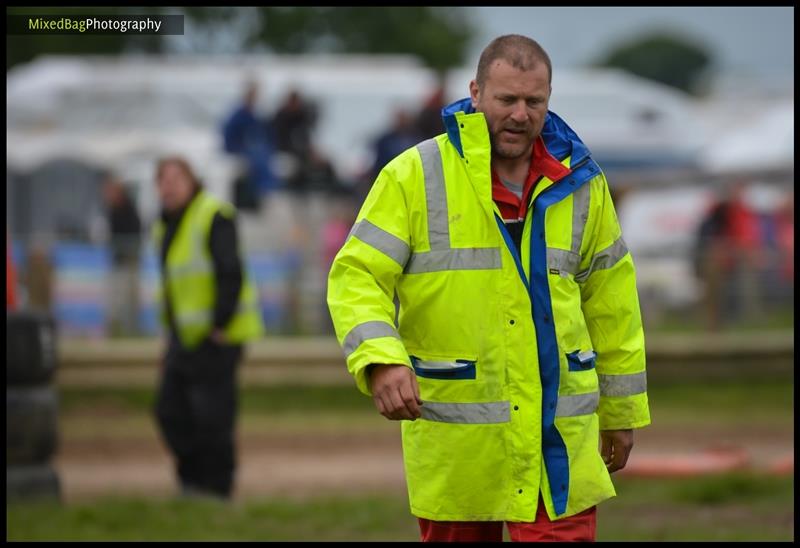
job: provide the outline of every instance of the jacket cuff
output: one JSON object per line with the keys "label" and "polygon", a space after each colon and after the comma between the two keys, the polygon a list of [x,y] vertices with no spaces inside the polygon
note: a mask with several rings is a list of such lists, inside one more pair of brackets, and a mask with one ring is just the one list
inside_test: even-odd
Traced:
{"label": "jacket cuff", "polygon": [[400,364],[412,367],[409,356],[402,342],[394,337],[382,337],[363,341],[359,347],[347,357],[348,369],[355,379],[358,389],[366,395],[372,396],[367,375],[367,367],[372,364]]}
{"label": "jacket cuff", "polygon": [[600,430],[619,430],[640,428],[651,424],[647,394],[642,393],[634,395],[621,397],[609,396],[600,396],[598,411]]}

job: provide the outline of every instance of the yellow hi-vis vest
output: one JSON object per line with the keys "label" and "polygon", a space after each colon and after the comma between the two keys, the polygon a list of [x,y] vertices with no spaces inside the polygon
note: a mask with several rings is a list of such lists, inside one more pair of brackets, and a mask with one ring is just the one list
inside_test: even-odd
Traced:
{"label": "yellow hi-vis vest", "polygon": [[[485,115],[472,111],[467,98],[443,110],[446,133],[405,151],[384,167],[367,197],[345,244],[336,257],[329,275],[328,304],[349,369],[362,393],[370,394],[365,368],[370,364],[403,364],[415,370],[423,402],[421,419],[402,422],[403,453],[412,515],[428,519],[460,521],[534,521],[540,491],[551,520],[572,516],[616,494],[599,451],[599,429],[634,429],[650,423],[646,386],[644,340],[632,258],[625,245],[603,173],[573,131],[554,114],[549,112],[542,136],[549,151],[573,172],[559,181],[539,180],[524,225],[520,256],[510,238],[491,195],[491,150]],[[393,299],[396,291],[400,306],[397,327]]]}
{"label": "yellow hi-vis vest", "polygon": [[[166,282],[178,337],[185,348],[195,348],[208,336],[213,326],[213,313],[216,300],[216,285],[209,243],[212,221],[217,212],[232,219],[236,211],[232,205],[219,200],[201,190],[191,201],[180,221],[166,257]],[[256,339],[265,332],[258,304],[256,288],[247,274],[247,270],[243,264],[242,273],[243,278],[238,307],[231,320],[224,329],[225,338],[232,343],[242,343]],[[153,233],[156,251],[160,253],[165,231],[165,223],[161,219],[154,224]],[[163,300],[163,284],[159,284],[158,300]],[[162,321],[166,320],[162,305]]]}

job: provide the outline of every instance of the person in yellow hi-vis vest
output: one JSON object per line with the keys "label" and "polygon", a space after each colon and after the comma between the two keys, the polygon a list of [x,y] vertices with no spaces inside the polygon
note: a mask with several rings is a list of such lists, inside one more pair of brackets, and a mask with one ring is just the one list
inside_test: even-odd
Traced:
{"label": "person in yellow hi-vis vest", "polygon": [[[632,258],[623,239],[604,174],[574,130],[547,108],[551,93],[551,64],[547,54],[536,41],[517,34],[497,37],[483,50],[469,96],[442,109],[445,133],[402,152],[380,172],[329,272],[328,305],[349,369],[361,391],[372,396],[377,409],[388,419],[401,420],[403,449],[411,513],[419,518],[422,540],[501,540],[505,521],[512,540],[595,540],[595,505],[616,494],[609,474],[624,467],[633,444],[632,430],[650,424],[646,385],[644,339]],[[395,294],[400,304],[396,323]]]}
{"label": "person in yellow hi-vis vest", "polygon": [[158,163],[156,179],[163,214],[153,227],[154,244],[160,258],[161,272],[161,315],[168,332],[167,350],[163,360],[155,412],[161,432],[175,459],[177,475],[183,495],[207,495],[228,499],[232,494],[236,461],[234,433],[237,402],[236,371],[242,356],[244,343],[260,337],[264,331],[256,290],[243,265],[237,238],[234,206],[217,199],[204,190],[187,161],[180,157],[166,157]]}

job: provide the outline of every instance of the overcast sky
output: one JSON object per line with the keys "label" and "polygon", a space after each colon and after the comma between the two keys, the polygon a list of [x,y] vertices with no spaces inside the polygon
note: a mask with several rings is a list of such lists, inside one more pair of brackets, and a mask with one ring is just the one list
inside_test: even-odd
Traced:
{"label": "overcast sky", "polygon": [[539,41],[551,57],[555,68],[585,65],[617,43],[660,29],[669,29],[707,47],[717,67],[726,72],[732,71],[766,77],[793,78],[794,64],[794,7],[508,7],[471,7],[472,13],[482,32],[473,42],[470,64],[476,62],[482,48],[495,36],[510,33],[524,34]]}

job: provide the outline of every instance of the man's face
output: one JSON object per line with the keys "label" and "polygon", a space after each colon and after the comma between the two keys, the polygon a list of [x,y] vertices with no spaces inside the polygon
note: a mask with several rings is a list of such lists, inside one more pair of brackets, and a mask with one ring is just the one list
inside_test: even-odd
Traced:
{"label": "man's face", "polygon": [[102,189],[103,189],[103,196],[107,205],[112,207],[121,202],[121,189],[118,183],[114,179],[109,179],[104,182]]}
{"label": "man's face", "polygon": [[160,199],[162,205],[166,211],[175,211],[186,205],[190,200],[193,194],[194,185],[191,179],[179,165],[174,163],[167,163],[162,169],[160,175],[157,180],[157,186]]}
{"label": "man's face", "polygon": [[523,71],[516,68],[504,60],[500,59],[491,64],[482,90],[474,79],[470,84],[472,104],[477,111],[484,113],[488,125],[493,155],[505,159],[515,159],[525,156],[530,152],[533,142],[541,133],[546,116],[551,89],[547,66],[541,62],[537,63],[532,70]]}

